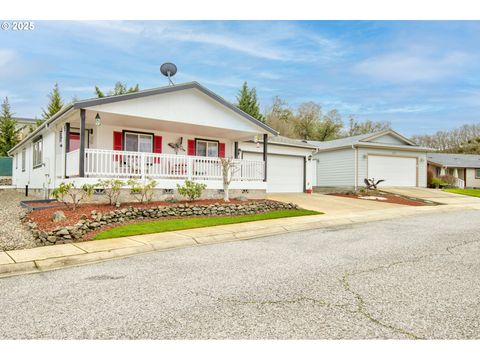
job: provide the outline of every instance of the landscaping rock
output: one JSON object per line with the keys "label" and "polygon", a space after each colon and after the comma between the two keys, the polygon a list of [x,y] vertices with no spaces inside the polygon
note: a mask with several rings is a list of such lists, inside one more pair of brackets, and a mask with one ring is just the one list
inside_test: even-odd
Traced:
{"label": "landscaping rock", "polygon": [[63,221],[67,219],[64,212],[60,210],[56,211],[52,214],[52,221],[56,223],[57,222]]}

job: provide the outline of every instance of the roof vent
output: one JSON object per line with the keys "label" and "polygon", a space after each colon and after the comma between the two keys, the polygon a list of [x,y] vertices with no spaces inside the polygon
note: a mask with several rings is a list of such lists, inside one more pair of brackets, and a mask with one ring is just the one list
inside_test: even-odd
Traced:
{"label": "roof vent", "polygon": [[170,85],[174,85],[173,81],[171,79],[176,73],[177,72],[177,68],[175,64],[169,62],[165,62],[167,63],[162,64],[160,68],[160,73],[167,77]]}

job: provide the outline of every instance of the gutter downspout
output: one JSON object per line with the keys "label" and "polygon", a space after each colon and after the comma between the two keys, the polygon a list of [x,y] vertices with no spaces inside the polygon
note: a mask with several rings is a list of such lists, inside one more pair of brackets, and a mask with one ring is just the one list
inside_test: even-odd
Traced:
{"label": "gutter downspout", "polygon": [[355,191],[359,190],[358,189],[358,148],[354,145],[352,145],[352,149],[356,150],[355,151],[355,167],[354,174],[355,172],[354,187]]}

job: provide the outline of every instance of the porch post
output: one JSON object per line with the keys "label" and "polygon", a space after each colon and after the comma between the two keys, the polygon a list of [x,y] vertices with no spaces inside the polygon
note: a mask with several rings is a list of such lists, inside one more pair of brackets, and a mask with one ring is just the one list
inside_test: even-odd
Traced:
{"label": "porch post", "polygon": [[79,158],[79,175],[80,177],[84,177],[85,173],[85,141],[86,119],[86,113],[85,109],[80,109],[80,137]]}
{"label": "porch post", "polygon": [[264,170],[264,180],[262,181],[266,182],[267,180],[267,161],[268,143],[268,134],[264,134],[263,137],[263,152]]}
{"label": "porch post", "polygon": [[234,158],[237,159],[238,157],[238,143],[236,140],[234,143]]}
{"label": "porch post", "polygon": [[68,176],[66,174],[66,166],[67,154],[70,150],[70,123],[66,123],[64,129],[64,153],[63,157],[64,161],[64,178],[68,178]]}

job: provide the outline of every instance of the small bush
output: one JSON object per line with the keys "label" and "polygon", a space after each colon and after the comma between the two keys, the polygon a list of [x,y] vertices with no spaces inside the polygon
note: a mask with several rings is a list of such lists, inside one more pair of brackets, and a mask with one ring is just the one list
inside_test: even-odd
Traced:
{"label": "small bush", "polygon": [[185,181],[184,185],[180,186],[181,185],[177,184],[177,189],[179,194],[186,197],[191,201],[201,197],[202,193],[206,188],[206,184],[196,183],[194,181],[186,180]]}
{"label": "small bush", "polygon": [[103,180],[100,180],[96,186],[101,188],[104,189],[104,196],[106,196],[108,200],[110,205],[115,205],[120,202],[119,201],[120,193],[122,188],[125,184],[122,180],[116,179],[107,179]]}
{"label": "small bush", "polygon": [[157,184],[157,181],[150,179],[142,183],[137,179],[130,179],[127,183],[131,188],[131,194],[135,197],[137,201],[143,203],[152,201],[154,193],[153,191]]}
{"label": "small bush", "polygon": [[445,186],[449,184],[447,183],[440,178],[434,177],[431,180],[430,186],[437,189]]}
{"label": "small bush", "polygon": [[432,183],[433,178],[435,177],[434,174],[433,170],[429,167],[427,171],[427,185],[428,187],[432,187],[433,184]]}
{"label": "small bush", "polygon": [[62,183],[52,191],[52,196],[56,199],[63,202],[69,209],[71,205],[74,211],[78,205],[85,200],[92,196],[95,188],[95,184],[83,184],[80,188],[76,188],[73,182],[71,183]]}

